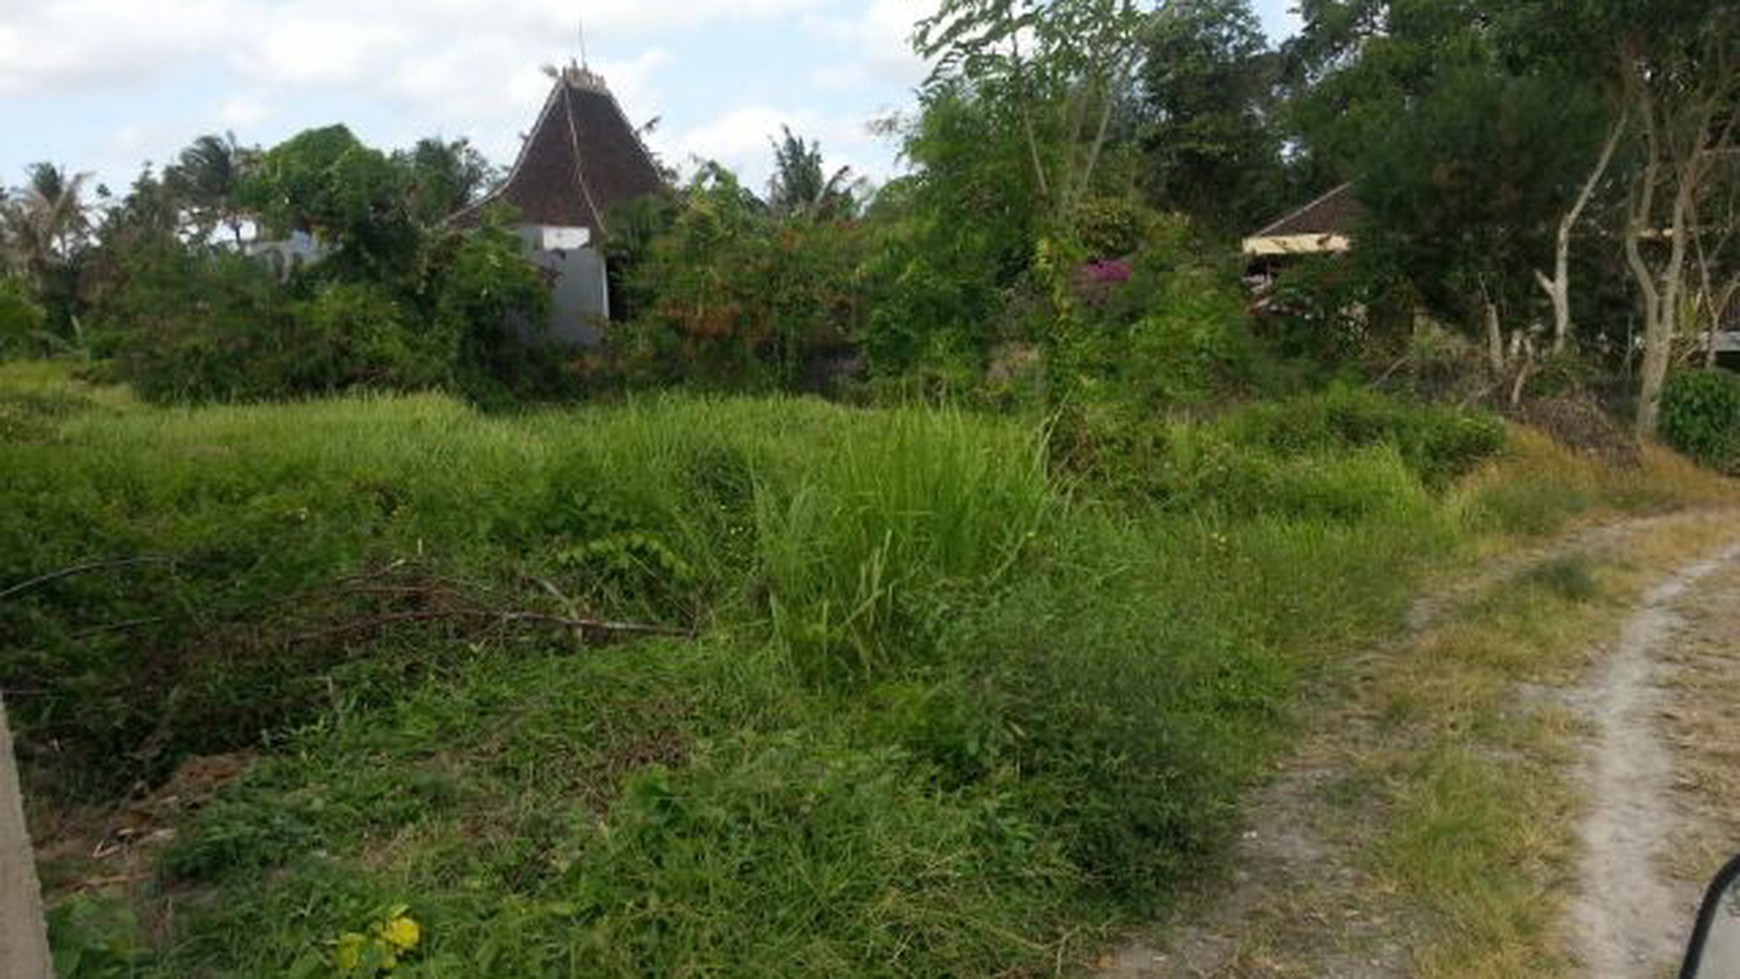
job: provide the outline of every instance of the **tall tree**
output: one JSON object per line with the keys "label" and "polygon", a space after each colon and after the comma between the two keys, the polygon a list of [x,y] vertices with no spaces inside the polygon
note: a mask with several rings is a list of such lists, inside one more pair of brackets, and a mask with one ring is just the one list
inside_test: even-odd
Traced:
{"label": "tall tree", "polygon": [[1347,179],[1360,169],[1360,162],[1396,114],[1434,89],[1446,73],[1476,67],[1492,67],[1496,59],[1490,9],[1504,0],[1300,0],[1302,30],[1284,46],[1286,84],[1293,94],[1285,109],[1297,167],[1314,175],[1313,182],[1325,184]]}
{"label": "tall tree", "polygon": [[1661,394],[1686,312],[1691,264],[1703,232],[1696,221],[1702,202],[1718,184],[1717,175],[1734,168],[1737,130],[1740,125],[1740,4],[1717,0],[1723,9],[1681,9],[1685,19],[1662,22],[1663,9],[1628,9],[1631,30],[1622,33],[1621,70],[1628,106],[1642,134],[1643,164],[1630,198],[1625,237],[1626,258],[1642,298],[1645,351],[1641,370],[1637,427],[1645,435],[1655,434]]}
{"label": "tall tree", "polygon": [[0,220],[7,228],[4,238],[13,265],[23,273],[38,303],[47,311],[50,332],[64,336],[74,331],[81,305],[80,266],[91,246],[92,216],[85,194],[92,176],[87,173],[74,173],[50,163],[38,163],[28,168],[28,181],[8,198]]}
{"label": "tall tree", "polygon": [[1127,96],[1143,30],[1152,15],[1133,0],[943,0],[936,15],[919,23],[915,39],[919,52],[937,63],[928,86],[934,89],[963,81],[977,97],[1006,102],[1019,122],[1039,199],[1039,209],[1056,232],[1067,234],[1079,205],[1092,192],[1121,100]]}
{"label": "tall tree", "polygon": [[227,228],[237,246],[241,245],[247,218],[238,195],[246,177],[259,158],[259,149],[240,146],[233,132],[220,135],[203,135],[180,153],[176,163],[165,170],[163,181],[167,188],[182,201],[189,213],[194,230],[207,237],[219,227]]}
{"label": "tall tree", "polygon": [[406,192],[410,211],[419,224],[428,227],[438,225],[467,206],[476,202],[497,183],[500,171],[475,147],[465,138],[449,141],[439,137],[428,137],[418,141],[411,150],[394,153],[394,160],[407,174]]}
{"label": "tall tree", "polygon": [[1466,68],[1439,81],[1437,87],[1392,118],[1383,140],[1369,148],[1357,189],[1370,214],[1358,247],[1380,253],[1404,273],[1437,314],[1475,327],[1486,338],[1495,373],[1528,371],[1532,309],[1538,304],[1534,272],[1553,251],[1555,232],[1600,139],[1603,117],[1599,103],[1548,77],[1511,75],[1482,68]]}
{"label": "tall tree", "polygon": [[1072,283],[1080,263],[1086,256],[1078,228],[1085,204],[1095,192],[1116,119],[1129,96],[1142,32],[1155,13],[1135,0],[943,0],[936,15],[920,23],[914,38],[919,52],[937,64],[927,87],[929,101],[940,104],[963,94],[1017,121],[1036,198],[1026,204],[1038,229],[1031,266],[1051,306],[1051,325],[1043,338],[1048,398],[1071,419],[1089,373],[1084,360],[1088,341]]}
{"label": "tall tree", "polygon": [[43,162],[29,166],[27,183],[11,195],[6,207],[7,241],[15,260],[40,287],[51,270],[68,262],[88,241],[91,228],[85,193],[92,174],[71,172],[55,164]]}
{"label": "tall tree", "polygon": [[826,218],[849,217],[856,211],[858,182],[854,178],[850,167],[840,167],[831,175],[827,175],[819,142],[806,140],[792,132],[789,127],[782,127],[782,138],[774,142],[775,170],[770,180],[768,203],[776,213],[788,215],[806,215]]}
{"label": "tall tree", "polygon": [[307,232],[336,250],[321,267],[333,275],[386,279],[411,273],[422,232],[412,215],[406,190],[407,172],[383,154],[362,144],[345,126],[334,126],[304,132],[263,154],[241,189],[241,199],[270,233]]}
{"label": "tall tree", "polygon": [[1149,180],[1159,205],[1188,214],[1200,225],[1226,232],[1243,230],[1281,203],[1281,144],[1273,119],[1279,63],[1248,0],[1177,0],[1166,16],[1156,18],[1145,35],[1139,76],[1142,141],[1151,167]]}

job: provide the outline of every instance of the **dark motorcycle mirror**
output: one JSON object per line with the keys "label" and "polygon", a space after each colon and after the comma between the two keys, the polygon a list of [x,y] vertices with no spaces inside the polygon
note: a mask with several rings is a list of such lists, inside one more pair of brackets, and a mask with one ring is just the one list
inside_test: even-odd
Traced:
{"label": "dark motorcycle mirror", "polygon": [[1740,858],[1736,858],[1717,877],[1710,888],[1700,913],[1679,979],[1740,979]]}

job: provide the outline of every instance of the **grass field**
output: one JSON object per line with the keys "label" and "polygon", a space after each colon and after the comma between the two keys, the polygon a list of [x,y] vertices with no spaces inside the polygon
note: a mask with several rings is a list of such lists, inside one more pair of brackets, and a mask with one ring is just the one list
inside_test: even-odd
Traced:
{"label": "grass field", "polygon": [[1685,498],[1670,486],[1541,465],[1529,452],[1470,476],[1504,441],[1496,422],[1344,391],[1157,428],[1114,476],[1059,468],[1042,423],[926,409],[854,410],[812,401],[670,398],[568,411],[491,417],[439,396],[351,398],[295,405],[157,409],[33,364],[0,368],[0,677],[18,728],[63,976],[977,976],[1065,972],[1122,923],[1150,913],[1221,856],[1241,797],[1290,728],[1302,682],[1397,624],[1421,575],[1503,533],[1538,532],[1582,508],[1669,508]]}

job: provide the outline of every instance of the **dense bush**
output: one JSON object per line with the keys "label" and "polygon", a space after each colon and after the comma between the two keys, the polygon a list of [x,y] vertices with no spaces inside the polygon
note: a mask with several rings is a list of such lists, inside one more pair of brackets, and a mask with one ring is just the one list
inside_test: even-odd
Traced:
{"label": "dense bush", "polygon": [[457,338],[442,329],[443,323],[413,323],[414,311],[385,289],[372,285],[335,282],[320,285],[309,300],[291,306],[287,316],[291,325],[286,346],[293,353],[282,360],[273,386],[284,392],[331,392],[356,387],[405,390],[437,387],[451,376],[456,357]]}
{"label": "dense bush", "polygon": [[263,397],[280,392],[273,376],[287,350],[281,342],[290,329],[289,298],[274,273],[264,264],[230,252],[203,253],[169,241],[146,242],[124,258],[123,277],[97,309],[98,351],[112,357],[111,370],[145,397],[157,401]]}
{"label": "dense bush", "polygon": [[1662,393],[1660,424],[1661,437],[1671,446],[1705,465],[1722,470],[1731,470],[1740,460],[1740,377],[1727,370],[1681,371],[1670,377]]}
{"label": "dense bush", "polygon": [[686,191],[669,230],[653,239],[631,277],[631,292],[641,310],[637,322],[622,329],[616,344],[621,369],[631,382],[694,382],[715,388],[804,387],[817,361],[844,348],[857,335],[864,304],[855,276],[863,241],[853,222],[805,212],[784,215],[770,210],[720,167],[702,170]]}
{"label": "dense bush", "polygon": [[1209,509],[1232,515],[1282,514],[1332,520],[1361,519],[1396,509],[1416,509],[1424,504],[1423,491],[1441,491],[1505,447],[1508,433],[1499,418],[1476,412],[1407,403],[1367,391],[1337,387],[1323,393],[1240,406],[1207,423],[1194,424],[1112,408],[1088,412],[1074,442],[1062,448],[1062,463],[1104,490],[1124,498],[1158,502],[1181,511]]}
{"label": "dense bush", "polygon": [[1386,397],[1368,389],[1338,386],[1322,394],[1251,406],[1234,413],[1225,423],[1234,442],[1285,454],[1386,445],[1392,446],[1415,474],[1430,487],[1442,488],[1503,448],[1507,434],[1500,418],[1480,412],[1411,403]]}
{"label": "dense bush", "polygon": [[248,400],[291,397],[361,388],[404,391],[443,387],[477,391],[515,382],[537,361],[520,334],[532,335],[549,307],[548,290],[509,232],[490,224],[475,231],[432,242],[423,279],[401,284],[337,276],[323,263],[283,276],[266,262],[224,249],[198,249],[167,241],[148,242],[121,260],[125,278],[107,293],[98,310],[99,351],[112,356],[111,370],[149,399],[161,401]]}
{"label": "dense bush", "polygon": [[0,359],[33,355],[40,351],[42,344],[41,335],[46,323],[45,312],[29,297],[24,282],[0,273]]}

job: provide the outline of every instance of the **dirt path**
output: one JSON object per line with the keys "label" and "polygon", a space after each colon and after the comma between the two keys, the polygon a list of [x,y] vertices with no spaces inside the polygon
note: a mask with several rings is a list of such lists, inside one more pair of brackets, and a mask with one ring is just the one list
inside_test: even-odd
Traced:
{"label": "dirt path", "polygon": [[1662,660],[1687,627],[1680,606],[1711,597],[1697,586],[1740,558],[1740,548],[1734,548],[1684,568],[1653,589],[1630,618],[1604,669],[1599,670],[1581,698],[1581,708],[1596,730],[1586,792],[1591,806],[1582,828],[1581,891],[1573,904],[1572,916],[1588,974],[1606,979],[1652,979],[1666,974],[1680,954],[1689,917],[1687,907],[1696,898],[1662,872],[1661,862],[1673,839],[1668,830],[1678,821],[1673,797],[1674,760],[1662,736],[1661,714],[1676,707],[1671,692],[1662,686]]}
{"label": "dirt path", "polygon": [[[1740,811],[1728,803],[1740,792],[1740,729],[1728,722],[1740,697],[1740,536],[1730,517],[1694,514],[1596,525],[1536,547],[1497,556],[1478,571],[1434,589],[1416,604],[1403,637],[1358,659],[1334,686],[1313,699],[1330,705],[1250,804],[1230,876],[1181,901],[1179,912],[1099,962],[1095,974],[1106,979],[1229,979],[1235,977],[1555,976],[1600,979],[1659,979],[1677,962],[1710,861],[1740,847]],[[1447,759],[1465,763],[1501,785],[1530,786],[1496,798],[1499,823],[1515,823],[1508,851],[1473,877],[1487,881],[1494,866],[1508,868],[1522,896],[1484,920],[1481,895],[1432,894],[1431,864],[1410,868],[1393,851],[1433,844],[1408,835],[1398,811],[1424,798],[1425,808],[1480,804],[1454,794],[1433,797],[1431,778],[1417,773]],[[1587,562],[1608,585],[1596,597],[1555,605],[1537,621],[1503,603],[1518,590],[1564,563]],[[1685,708],[1719,681],[1732,684],[1720,710]],[[1712,834],[1716,812],[1732,813],[1731,835]],[[1447,813],[1451,848],[1466,834]],[[1418,717],[1398,713],[1419,690]],[[1708,633],[1700,643],[1681,642],[1688,629]],[[1497,934],[1467,941],[1461,933],[1482,930]]]}

